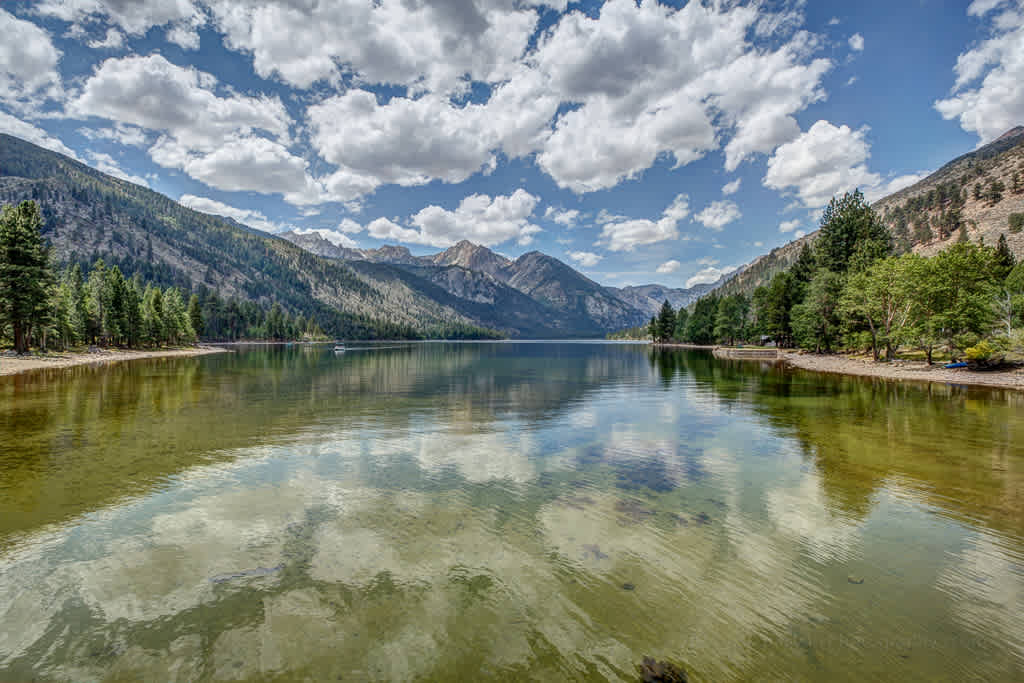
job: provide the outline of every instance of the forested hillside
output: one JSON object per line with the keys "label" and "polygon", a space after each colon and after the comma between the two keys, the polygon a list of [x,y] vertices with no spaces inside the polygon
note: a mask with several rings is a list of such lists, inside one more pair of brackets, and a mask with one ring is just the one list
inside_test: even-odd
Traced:
{"label": "forested hillside", "polygon": [[186,292],[208,290],[225,299],[238,298],[268,309],[276,302],[289,314],[313,318],[328,335],[343,337],[464,336],[480,325],[477,321],[416,291],[397,278],[364,279],[341,262],[318,257],[280,238],[248,228],[230,220],[193,211],[149,189],[108,176],[71,159],[7,135],[0,135],[0,203],[8,204],[35,199],[42,208],[44,236],[51,242],[56,263],[89,266],[99,258],[131,278],[136,274],[158,286],[175,286]]}
{"label": "forested hillside", "polygon": [[[991,143],[958,157],[919,182],[873,203],[872,207],[892,235],[896,254],[911,251],[924,255],[933,255],[962,239],[994,246],[1002,234],[1009,249],[1017,259],[1024,258],[1024,127],[1016,127]],[[750,295],[757,287],[768,284],[773,277],[795,263],[804,244],[813,244],[819,235],[816,231],[757,258],[714,292],[721,296],[739,293]]]}

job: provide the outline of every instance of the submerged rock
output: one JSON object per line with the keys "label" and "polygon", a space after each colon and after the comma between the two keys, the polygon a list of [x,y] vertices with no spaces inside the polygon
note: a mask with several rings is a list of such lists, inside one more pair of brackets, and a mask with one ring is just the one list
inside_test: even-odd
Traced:
{"label": "submerged rock", "polygon": [[657,513],[653,510],[646,508],[637,500],[618,500],[615,505],[615,510],[626,517],[631,521],[638,524],[646,518],[655,516]]}
{"label": "submerged rock", "polygon": [[646,683],[687,683],[688,679],[686,672],[683,668],[666,661],[658,661],[651,657],[644,657],[643,662],[637,667],[640,675],[640,680]]}
{"label": "submerged rock", "polygon": [[847,579],[850,584],[860,585],[864,583],[864,578],[856,575],[850,574]]}
{"label": "submerged rock", "polygon": [[701,512],[693,517],[695,522],[701,525],[705,525],[711,523],[711,517],[705,512]]}
{"label": "submerged rock", "polygon": [[634,591],[636,587],[633,583],[626,582],[621,585],[621,589],[628,591]]}
{"label": "submerged rock", "polygon": [[259,567],[252,569],[244,570],[237,572],[218,575],[210,578],[210,582],[215,583],[222,583],[236,579],[258,577],[264,576],[275,573],[283,569],[284,565],[280,564],[276,566],[268,568],[264,567]]}
{"label": "submerged rock", "polygon": [[584,558],[591,557],[596,560],[601,560],[606,559],[609,557],[606,553],[602,552],[597,544],[583,544]]}

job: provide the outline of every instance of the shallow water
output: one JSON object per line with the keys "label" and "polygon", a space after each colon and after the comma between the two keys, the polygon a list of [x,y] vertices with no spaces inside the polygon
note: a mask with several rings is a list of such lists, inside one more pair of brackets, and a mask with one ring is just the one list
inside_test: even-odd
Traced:
{"label": "shallow water", "polygon": [[428,343],[334,355],[329,347],[256,348],[232,354],[52,371],[0,379],[0,680],[634,680],[644,655],[684,666],[693,680],[1024,680],[1024,394],[943,386],[914,386],[796,372],[635,345],[567,343]]}

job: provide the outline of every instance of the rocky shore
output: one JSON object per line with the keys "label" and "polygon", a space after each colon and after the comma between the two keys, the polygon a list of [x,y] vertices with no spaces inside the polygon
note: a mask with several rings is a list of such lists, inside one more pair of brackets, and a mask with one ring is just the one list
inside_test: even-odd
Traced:
{"label": "rocky shore", "polygon": [[204,346],[171,349],[137,350],[105,350],[65,352],[40,355],[0,355],[0,375],[11,375],[39,369],[72,367],[76,365],[99,364],[149,358],[188,357],[227,352],[223,347]]}
{"label": "rocky shore", "polygon": [[841,355],[825,355],[784,352],[781,359],[789,366],[811,371],[898,380],[934,382],[953,384],[986,386],[1024,390],[1024,368],[986,371],[977,371],[964,368],[946,369],[940,364],[929,366],[925,362],[908,361],[880,362]]}

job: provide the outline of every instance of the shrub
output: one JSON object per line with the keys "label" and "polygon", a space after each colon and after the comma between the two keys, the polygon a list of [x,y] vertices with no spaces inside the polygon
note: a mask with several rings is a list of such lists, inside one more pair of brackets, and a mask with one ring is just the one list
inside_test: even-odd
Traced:
{"label": "shrub", "polygon": [[996,351],[987,341],[983,340],[974,345],[965,349],[966,358],[970,361],[985,361],[990,359]]}
{"label": "shrub", "polygon": [[1009,228],[1011,233],[1020,233],[1024,228],[1024,213],[1013,213],[1009,215],[1008,220]]}

